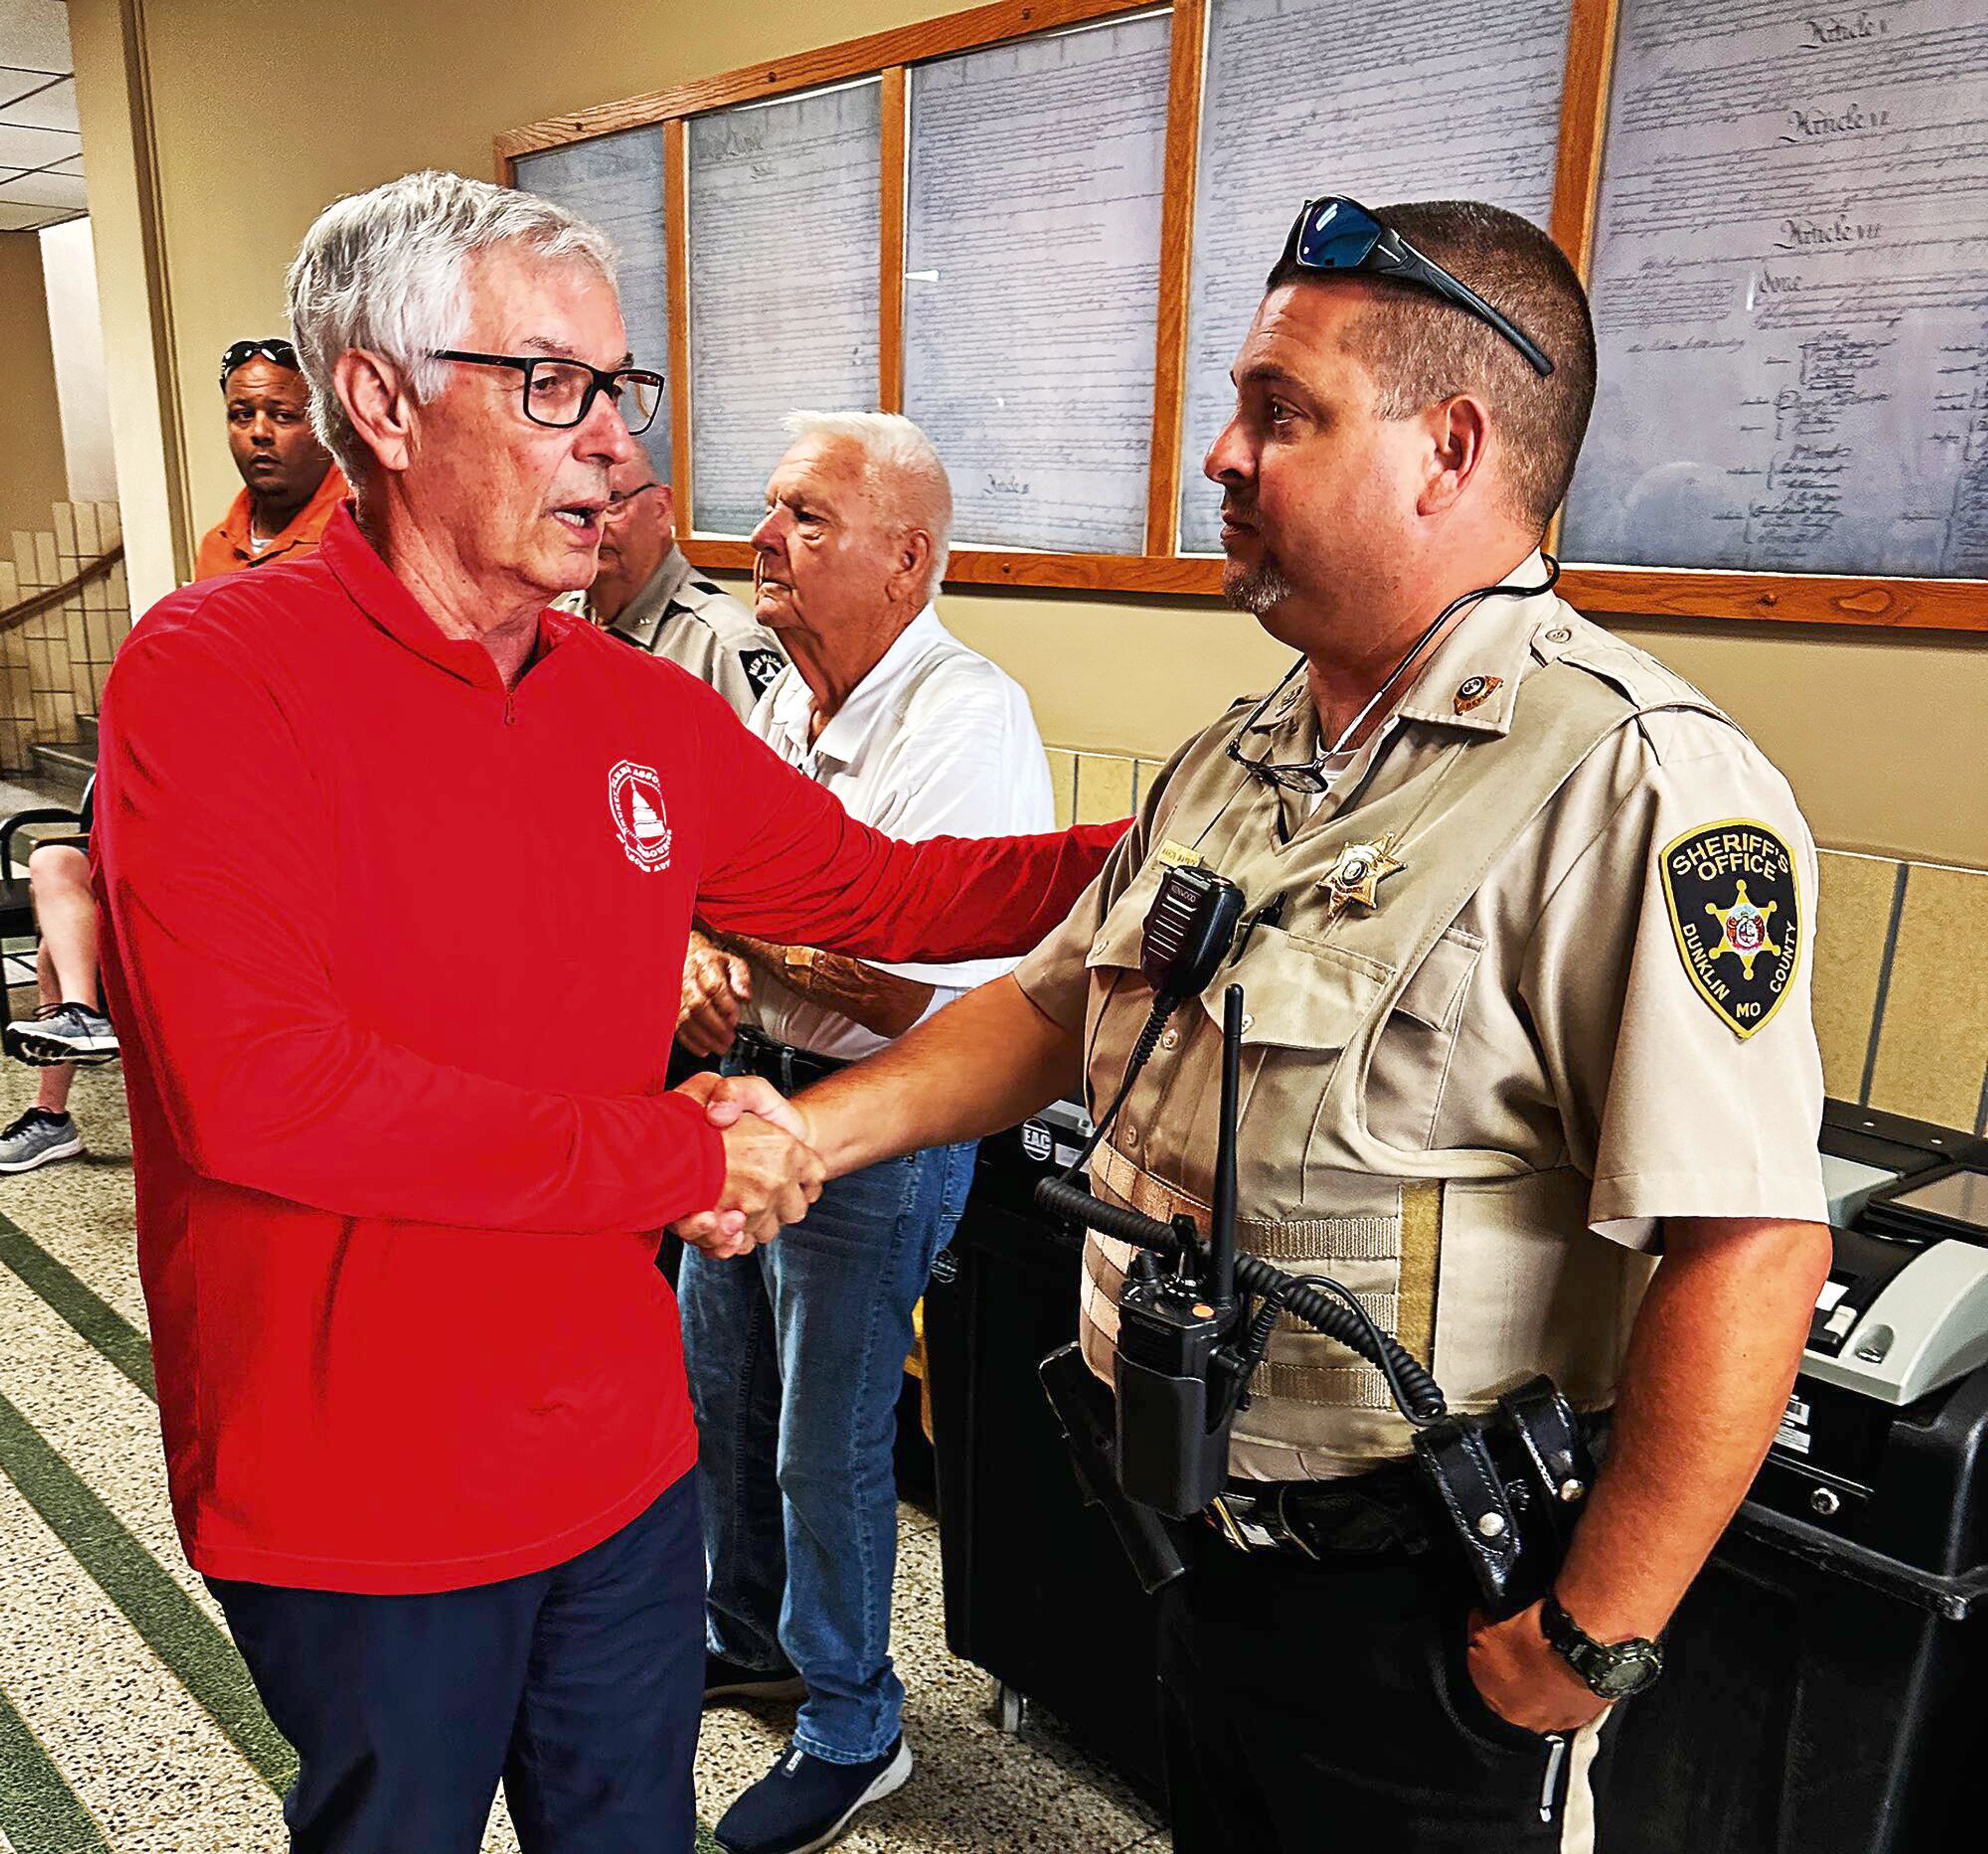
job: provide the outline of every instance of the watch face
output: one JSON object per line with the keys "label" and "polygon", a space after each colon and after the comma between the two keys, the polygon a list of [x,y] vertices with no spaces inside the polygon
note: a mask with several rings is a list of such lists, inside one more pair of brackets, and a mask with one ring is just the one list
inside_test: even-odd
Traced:
{"label": "watch face", "polygon": [[1596,1670],[1590,1683],[1599,1695],[1614,1700],[1631,1696],[1650,1685],[1661,1672],[1661,1663],[1653,1657],[1638,1652]]}

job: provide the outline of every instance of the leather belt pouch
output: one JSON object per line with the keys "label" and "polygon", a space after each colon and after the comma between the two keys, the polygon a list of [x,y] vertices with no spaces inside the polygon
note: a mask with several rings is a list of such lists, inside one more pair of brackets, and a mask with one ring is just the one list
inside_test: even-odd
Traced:
{"label": "leather belt pouch", "polygon": [[1515,1613],[1546,1592],[1557,1575],[1594,1480],[1594,1460],[1580,1422],[1549,1379],[1540,1376],[1500,1398],[1494,1409],[1479,1416],[1449,1419],[1418,1432],[1413,1444],[1425,1484],[1448,1523],[1446,1529],[1475,1580],[1486,1612],[1495,1618]]}

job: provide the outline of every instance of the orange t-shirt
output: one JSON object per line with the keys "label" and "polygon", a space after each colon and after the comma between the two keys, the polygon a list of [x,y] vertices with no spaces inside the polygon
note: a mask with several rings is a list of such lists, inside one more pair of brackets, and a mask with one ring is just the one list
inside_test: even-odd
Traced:
{"label": "orange t-shirt", "polygon": [[246,487],[238,492],[221,522],[203,536],[198,551],[194,578],[197,581],[280,559],[297,559],[316,550],[323,529],[339,506],[350,493],[348,485],[336,463],[330,465],[316,492],[282,531],[258,548],[251,543],[252,505]]}

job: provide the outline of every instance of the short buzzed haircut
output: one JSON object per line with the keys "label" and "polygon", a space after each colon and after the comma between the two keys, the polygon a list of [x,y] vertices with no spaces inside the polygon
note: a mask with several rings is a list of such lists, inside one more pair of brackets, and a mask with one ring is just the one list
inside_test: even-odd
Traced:
{"label": "short buzzed haircut", "polygon": [[[1571,264],[1544,232],[1514,213],[1479,201],[1438,201],[1370,208],[1374,218],[1477,293],[1525,332],[1554,362],[1553,374],[1540,377],[1515,347],[1488,324],[1424,286],[1354,273],[1354,279],[1384,296],[1349,326],[1344,346],[1378,381],[1379,415],[1391,419],[1406,418],[1451,396],[1467,393],[1486,405],[1506,449],[1506,472],[1517,517],[1542,533],[1567,492],[1595,397],[1596,361],[1594,330],[1585,293]],[[1306,270],[1287,256],[1271,272],[1268,289],[1297,282],[1327,288],[1343,280],[1334,273]]]}

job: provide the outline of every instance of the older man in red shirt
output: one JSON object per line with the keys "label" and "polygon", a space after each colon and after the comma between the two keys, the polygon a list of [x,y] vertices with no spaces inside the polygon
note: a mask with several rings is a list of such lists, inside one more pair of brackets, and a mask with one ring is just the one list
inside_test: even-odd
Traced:
{"label": "older man in red shirt", "polygon": [[608,477],[653,413],[661,381],[631,366],[605,240],[548,202],[451,175],[427,173],[334,205],[308,234],[291,276],[291,315],[320,431],[356,488],[313,557],[187,588],[154,608],[125,645],[106,693],[96,849],[108,993],[125,1042],[144,1277],[175,1514],[191,1562],[209,1578],[272,1715],[302,1759],[286,1811],[296,1849],[473,1851],[501,1777],[524,1846],[565,1851],[689,1849],[704,1575],[674,1301],[654,1262],[660,1229],[680,1214],[718,1209],[712,1243],[734,1253],[806,1209],[822,1169],[771,1089],[711,1125],[701,1093],[664,1091],[688,922],[898,962],[1017,952],[1060,919],[1115,834],[904,846],[869,831],[744,731],[722,699],[685,673],[546,607],[592,578]]}

